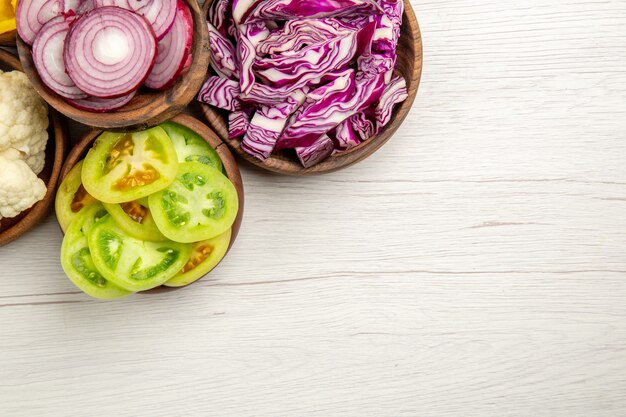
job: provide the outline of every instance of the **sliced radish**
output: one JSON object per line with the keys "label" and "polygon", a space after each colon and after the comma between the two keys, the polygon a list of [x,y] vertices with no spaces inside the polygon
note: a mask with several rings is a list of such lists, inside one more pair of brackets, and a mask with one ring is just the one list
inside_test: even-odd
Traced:
{"label": "sliced radish", "polygon": [[[144,6],[134,10],[139,14],[145,17],[148,22],[152,25],[157,40],[162,39],[172,27],[177,11],[177,0],[149,0],[144,2]],[[136,3],[141,3],[136,1],[128,1],[131,8],[136,7]]]}
{"label": "sliced radish", "polygon": [[63,58],[64,44],[74,18],[72,17],[59,16],[49,21],[42,27],[34,41],[32,50],[34,63],[42,81],[51,89],[58,94],[66,98],[73,99],[77,99],[86,98],[88,95],[78,88],[66,72]]}
{"label": "sliced radish", "polygon": [[121,108],[130,102],[137,92],[135,90],[128,95],[111,99],[106,99],[94,97],[89,97],[82,99],[73,100],[69,99],[67,101],[74,106],[80,109],[93,112],[103,113]]}
{"label": "sliced radish", "polygon": [[102,7],[86,13],[72,25],[65,44],[64,57],[67,72],[78,88],[94,97],[109,98],[125,96],[138,88],[150,73],[156,56],[157,46],[155,37],[151,27],[145,19],[130,11],[116,7]]}
{"label": "sliced radish", "polygon": [[160,90],[168,89],[178,78],[184,70],[190,54],[193,36],[193,22],[191,13],[184,1],[178,0],[178,7],[175,20],[171,29],[162,40],[158,43],[158,52],[154,66],[144,84],[149,88]]}

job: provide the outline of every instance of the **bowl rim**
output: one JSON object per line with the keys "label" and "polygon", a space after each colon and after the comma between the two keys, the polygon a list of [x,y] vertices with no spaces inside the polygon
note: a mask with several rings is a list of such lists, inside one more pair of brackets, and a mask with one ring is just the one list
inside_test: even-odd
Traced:
{"label": "bowl rim", "polygon": [[[415,51],[415,58],[410,82],[412,86],[407,99],[393,110],[394,116],[388,125],[376,136],[347,151],[336,154],[309,168],[304,168],[294,156],[288,158],[282,155],[277,156],[273,154],[265,161],[261,161],[242,150],[240,144],[240,138],[234,139],[229,138],[227,125],[224,115],[228,112],[213,108],[206,104],[200,102],[202,111],[210,127],[215,131],[237,156],[249,163],[266,171],[291,176],[309,176],[329,173],[344,169],[364,160],[376,152],[392,138],[409,113],[412,108],[418,93],[423,69],[423,46],[420,25],[410,0],[404,0],[404,8],[403,28],[407,28],[413,36],[412,44]],[[214,0],[206,0],[203,6],[203,12],[206,18],[210,7]]]}
{"label": "bowl rim", "polygon": [[[167,121],[182,125],[189,128],[199,134],[209,145],[215,149],[223,163],[226,175],[231,181],[237,190],[239,202],[239,209],[235,220],[232,227],[231,237],[228,250],[216,267],[225,259],[232,248],[239,234],[243,220],[245,204],[245,194],[241,172],[236,160],[228,148],[214,131],[202,121],[190,115],[184,114],[180,114]],[[76,143],[67,156],[60,172],[59,181],[60,185],[63,180],[77,163],[84,158],[86,154],[103,131],[102,129],[93,128],[84,134]],[[153,294],[185,288],[201,280],[210,275],[212,271],[211,271],[200,278],[184,287],[171,287],[161,286],[151,290],[139,292],[138,294]]]}
{"label": "bowl rim", "polygon": [[67,117],[84,125],[104,130],[117,131],[125,131],[142,130],[152,127],[168,120],[184,110],[187,105],[193,101],[205,80],[210,58],[209,37],[205,16],[196,0],[185,0],[192,14],[194,25],[194,33],[192,47],[192,63],[190,67],[176,82],[173,86],[164,91],[157,91],[145,92],[143,85],[136,98],[148,96],[152,98],[141,107],[134,107],[135,98],[127,105],[119,109],[109,112],[101,113],[82,110],[69,104],[61,97],[48,88],[42,81],[37,72],[32,57],[31,46],[24,42],[18,32],[16,41],[19,57],[25,72],[35,89],[49,105]]}
{"label": "bowl rim", "polygon": [[[29,231],[33,229],[45,219],[51,211],[54,203],[54,199],[61,170],[64,163],[64,157],[66,152],[68,139],[62,117],[52,108],[48,105],[50,125],[48,131],[53,133],[49,136],[48,145],[54,144],[54,158],[51,171],[50,176],[46,184],[46,193],[43,199],[35,204],[30,208],[19,214],[23,217],[10,227],[0,233],[0,246],[3,246],[14,241]],[[16,70],[21,71],[21,66],[17,57],[5,50],[0,49],[0,61]]]}

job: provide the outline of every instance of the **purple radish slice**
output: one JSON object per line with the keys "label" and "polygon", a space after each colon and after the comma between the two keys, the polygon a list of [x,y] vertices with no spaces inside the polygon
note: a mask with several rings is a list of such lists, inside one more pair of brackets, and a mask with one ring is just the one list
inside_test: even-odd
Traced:
{"label": "purple radish slice", "polygon": [[[146,5],[134,11],[139,14],[145,17],[146,19],[151,25],[158,41],[166,35],[173,25],[175,17],[177,13],[177,0],[151,0],[153,1],[142,2]],[[133,8],[135,3],[141,3],[136,1],[129,1],[130,7]]]}
{"label": "purple radish slice", "polygon": [[88,95],[79,89],[67,74],[65,68],[63,57],[65,40],[70,29],[71,24],[75,19],[72,17],[59,16],[49,21],[42,27],[34,41],[32,51],[34,63],[41,79],[45,85],[58,94],[66,98],[73,99],[79,99],[88,97]]}
{"label": "purple radish slice", "polygon": [[110,99],[93,97],[89,97],[82,99],[73,100],[69,99],[66,101],[77,108],[91,112],[104,113],[118,109],[129,103],[135,95],[137,91],[133,91],[128,95],[116,98]]}
{"label": "purple radish slice", "polygon": [[103,98],[112,98],[124,96],[137,89],[144,81],[152,68],[156,55],[157,44],[151,27],[145,19],[133,12],[116,7],[102,7],[88,12],[74,23],[67,37],[64,52],[64,60],[69,76],[79,88],[91,96]]}
{"label": "purple radish slice", "polygon": [[159,43],[157,56],[151,72],[144,83],[146,87],[157,90],[164,90],[170,87],[179,77],[184,70],[191,50],[193,35],[193,22],[191,13],[187,5],[182,0],[178,0],[178,9],[174,23],[171,29]]}

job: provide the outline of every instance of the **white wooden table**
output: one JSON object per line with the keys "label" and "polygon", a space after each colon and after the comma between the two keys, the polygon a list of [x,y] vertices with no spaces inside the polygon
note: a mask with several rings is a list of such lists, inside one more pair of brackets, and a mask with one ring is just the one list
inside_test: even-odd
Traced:
{"label": "white wooden table", "polygon": [[497,1],[426,0],[413,2],[424,33],[425,65],[421,90],[411,115],[396,137],[371,159],[343,172],[315,178],[284,178],[243,166],[247,204],[243,228],[234,250],[210,278],[182,291],[115,302],[95,302],[78,292],[65,277],[58,262],[61,237],[54,217],[19,241],[0,250],[0,416],[168,416],[285,416],[383,416],[503,416],[624,417],[626,413],[626,8],[625,0]]}

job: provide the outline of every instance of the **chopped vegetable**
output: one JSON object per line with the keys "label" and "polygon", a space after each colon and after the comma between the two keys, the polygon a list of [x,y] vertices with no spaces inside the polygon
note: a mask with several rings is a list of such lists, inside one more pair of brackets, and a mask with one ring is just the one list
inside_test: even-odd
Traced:
{"label": "chopped vegetable", "polygon": [[[132,134],[104,132],[97,139],[85,160],[76,164],[62,182],[57,194],[55,207],[59,223],[65,232],[61,254],[61,263],[67,275],[76,286],[92,297],[104,299],[122,298],[134,292],[148,290],[164,284],[174,287],[187,285],[197,280],[214,268],[226,254],[231,240],[232,227],[239,211],[239,197],[233,183],[222,173],[223,165],[218,153],[198,134],[185,126],[172,122],[167,122],[157,127]],[[156,189],[154,184],[168,178],[170,185]],[[168,173],[173,160],[175,178]],[[147,189],[151,194],[139,198]],[[109,201],[117,201],[104,203],[93,196]],[[5,156],[0,151],[0,164]],[[121,191],[119,186],[130,187]]]}
{"label": "chopped vegetable", "polygon": [[[295,0],[215,0],[209,11],[209,29],[213,38],[211,47],[214,57],[210,66],[216,75],[209,75],[207,82],[198,97],[199,101],[229,112],[229,137],[242,138],[241,149],[258,159],[265,160],[274,152],[293,148],[304,166],[310,167],[332,154],[348,151],[381,132],[391,120],[394,106],[407,99],[406,81],[400,76],[394,76],[397,62],[396,48],[400,37],[404,7],[403,0],[326,0],[315,2]],[[303,93],[301,100],[293,98]]]}
{"label": "chopped vegetable", "polygon": [[132,201],[142,198],[165,188],[174,181],[178,167],[178,159],[172,141],[164,130],[158,126],[149,130],[132,133],[116,133],[106,132],[99,136],[91,150],[87,154],[82,171],[82,179],[84,187],[89,193],[102,202],[114,204]]}
{"label": "chopped vegetable", "polygon": [[173,25],[170,31],[158,42],[158,53],[153,67],[148,77],[145,81],[145,85],[149,88],[157,90],[164,90],[170,88],[185,69],[186,62],[191,53],[193,34],[193,22],[191,13],[188,8],[182,0],[178,0],[178,6]]}
{"label": "chopped vegetable", "polygon": [[33,45],[33,59],[37,70],[43,82],[48,88],[62,97],[70,104],[80,109],[93,112],[107,112],[121,108],[131,101],[142,84],[154,90],[167,90],[190,68],[193,59],[191,52],[193,32],[193,19],[188,5],[182,0],[32,0],[20,2],[17,10],[19,35],[27,43]]}
{"label": "chopped vegetable", "polygon": [[44,198],[46,191],[46,185],[36,176],[43,170],[45,163],[45,150],[48,139],[48,107],[32,87],[24,73],[17,71],[8,72],[4,73],[0,70],[0,168],[0,220],[5,217],[14,217]]}

